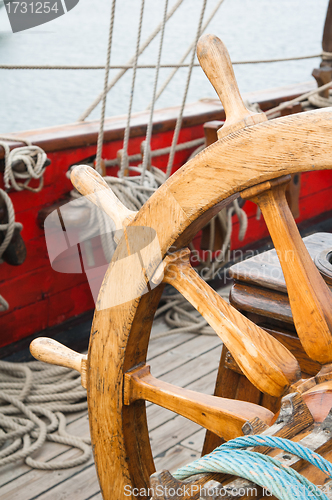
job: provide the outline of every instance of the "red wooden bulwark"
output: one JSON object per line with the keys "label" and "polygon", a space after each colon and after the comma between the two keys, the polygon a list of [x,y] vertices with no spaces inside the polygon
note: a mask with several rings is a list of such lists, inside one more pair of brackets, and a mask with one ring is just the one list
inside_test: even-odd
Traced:
{"label": "red wooden bulwark", "polygon": [[[31,132],[21,133],[45,149],[52,163],[46,170],[44,187],[40,193],[33,193],[26,191],[10,193],[15,210],[17,221],[23,223],[22,235],[27,247],[27,259],[20,267],[12,267],[5,263],[0,266],[0,294],[4,296],[10,305],[9,311],[0,314],[0,347],[6,345],[51,326],[61,323],[67,319],[94,308],[94,303],[85,274],[64,274],[56,272],[52,269],[48,258],[44,233],[37,220],[38,214],[45,206],[52,205],[67,195],[72,188],[71,182],[65,175],[70,165],[84,163],[85,159],[95,155],[98,126],[98,122],[89,122]],[[332,209],[332,171],[302,174],[299,222]],[[205,100],[186,107],[179,142],[185,142],[204,137],[203,125],[206,121],[225,118],[219,101]],[[154,130],[151,145],[152,150],[162,148],[171,145],[178,108],[170,108],[156,112]],[[238,241],[238,223],[235,217],[232,239],[232,248],[237,249],[265,237],[268,233],[263,219],[256,220],[256,206],[248,201],[245,208],[249,218],[249,229],[243,242]],[[125,122],[124,117],[107,119],[103,157],[109,159],[116,158],[117,152],[123,145],[123,129]],[[251,100],[261,99],[263,109],[270,107],[292,96],[312,88],[312,83],[304,85],[296,91],[290,88],[280,89],[263,94],[250,96]],[[145,138],[147,115],[143,113],[134,115],[128,154],[135,154],[140,152],[141,143]],[[175,153],[174,171],[183,165],[195,148]],[[153,165],[165,171],[169,155],[153,158]],[[107,175],[116,175],[117,168],[107,168]],[[3,152],[0,147],[0,159]]]}
{"label": "red wooden bulwark", "polygon": [[[20,134],[20,136],[29,134],[29,139],[45,148],[52,163],[46,170],[44,178],[44,187],[40,193],[32,193],[28,191],[17,192],[11,191],[10,195],[14,206],[17,221],[23,224],[22,236],[27,246],[27,258],[21,266],[15,267],[3,263],[0,268],[0,294],[4,296],[10,305],[10,309],[4,313],[0,313],[0,347],[4,346],[51,326],[61,323],[70,318],[94,308],[94,302],[85,273],[75,274],[63,274],[53,270],[48,257],[44,232],[37,220],[38,214],[45,206],[53,204],[66,197],[72,188],[72,184],[65,174],[71,165],[83,163],[85,159],[95,155],[98,126],[98,122],[88,122],[78,125]],[[203,126],[204,120],[220,116],[221,106],[208,103],[204,105],[189,107],[183,123],[191,124],[180,131],[179,142],[185,142],[204,137]],[[160,113],[160,121],[155,126],[155,131],[151,142],[152,150],[171,146],[177,111],[174,107],[166,112]],[[109,159],[116,158],[117,151],[122,148],[124,119],[110,119],[109,128],[103,150],[103,157]],[[146,125],[146,117],[141,114],[135,118],[129,146],[129,155],[140,152],[141,142],[145,139]],[[195,148],[191,148],[175,154],[174,171],[183,165]],[[153,165],[165,171],[169,155],[153,158]],[[107,175],[116,175],[117,167],[107,168]],[[2,179],[0,185],[3,189]]]}

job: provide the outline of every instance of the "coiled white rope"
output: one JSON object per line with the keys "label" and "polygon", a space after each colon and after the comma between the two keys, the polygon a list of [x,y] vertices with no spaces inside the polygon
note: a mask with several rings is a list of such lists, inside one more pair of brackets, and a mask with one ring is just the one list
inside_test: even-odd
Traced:
{"label": "coiled white rope", "polygon": [[[116,177],[106,176],[102,178],[110,187],[121,202],[130,210],[139,210],[155,191],[162,185],[165,180],[165,175],[160,169],[153,167],[142,174],[142,166],[136,167],[129,167],[129,172],[139,175],[120,177]],[[83,197],[74,189],[70,195],[75,199],[74,206],[76,205],[78,209],[87,208],[90,210],[90,217],[88,222],[84,227],[82,235],[82,240],[88,240],[100,234],[103,249],[105,257],[108,263],[111,261],[116,247],[113,237],[115,226],[110,217],[101,209],[90,202],[87,198]],[[69,171],[67,175],[71,175]]]}
{"label": "coiled white rope", "polygon": [[4,231],[6,234],[4,239],[0,247],[0,263],[3,254],[6,250],[12,238],[15,228],[22,230],[23,227],[22,224],[15,221],[15,214],[13,205],[11,200],[7,193],[4,190],[0,189],[0,197],[2,197],[5,202],[7,211],[8,221],[9,222],[0,224],[0,231]]}
{"label": "coiled white rope", "polygon": [[[47,158],[46,154],[40,147],[32,145],[29,141],[23,138],[3,136],[0,136],[0,144],[3,148],[5,153],[4,158],[5,163],[4,178],[4,184],[6,189],[13,188],[18,191],[25,189],[34,192],[39,192],[43,186],[43,176],[46,166],[44,167]],[[2,256],[8,247],[12,239],[15,228],[22,230],[22,224],[15,221],[15,214],[13,205],[10,198],[4,190],[0,189],[0,195],[5,202],[9,222],[0,224],[0,230],[6,233],[3,241],[0,246],[0,264],[2,261]],[[26,165],[26,172],[18,172],[13,169],[14,163],[20,160]],[[26,146],[10,149],[7,141],[16,141],[25,142]],[[0,294],[0,311],[3,312],[9,309],[9,304]],[[32,188],[29,184],[32,179],[40,179],[38,188]],[[17,182],[17,179],[23,179],[23,183]]]}
{"label": "coiled white rope", "polygon": [[[23,459],[30,467],[46,470],[58,470],[76,466],[86,462],[91,456],[90,440],[71,435],[66,432],[66,419],[62,412],[71,413],[87,409],[86,392],[81,386],[80,374],[76,371],[60,367],[56,367],[37,361],[26,363],[13,363],[0,361],[0,466],[18,461]],[[79,449],[83,452],[78,458],[66,461],[47,463],[34,459],[30,456],[38,451],[46,441],[55,442]],[[45,417],[50,422],[46,423],[39,416]]]}
{"label": "coiled white rope", "polygon": [[[17,191],[21,191],[25,189],[34,192],[39,192],[43,186],[43,176],[46,166],[44,166],[47,159],[46,153],[39,147],[31,144],[31,142],[24,138],[3,136],[0,136],[0,146],[2,146],[5,152],[4,186],[8,191],[11,187]],[[20,160],[26,165],[26,172],[18,172],[13,169],[13,163]],[[10,149],[6,141],[25,142],[26,146]],[[32,188],[29,184],[32,179],[39,179],[39,186],[36,188]],[[17,178],[25,181],[23,183],[17,182]]]}
{"label": "coiled white rope", "polygon": [[269,118],[273,118],[275,116],[282,110],[294,104],[308,100],[313,96],[321,92],[326,89],[328,89],[332,87],[332,82],[328,82],[328,83],[309,92],[307,92],[298,97],[295,98],[289,101],[286,101],[282,103],[274,108],[272,108],[265,112],[265,113]]}
{"label": "coiled white rope", "polygon": [[330,94],[328,98],[322,96],[317,93],[313,95],[309,96],[308,100],[310,104],[318,108],[331,107],[332,105],[332,96],[330,91]]}
{"label": "coiled white rope", "polygon": [[[0,231],[4,231],[5,235],[4,239],[0,246],[0,264],[2,261],[2,256],[8,247],[12,239],[15,228],[22,230],[23,227],[22,224],[15,221],[15,214],[13,205],[11,200],[7,193],[4,190],[0,189],[0,197],[2,197],[5,203],[7,212],[8,222],[0,224]],[[3,312],[9,309],[9,305],[7,301],[0,295],[0,312]]]}

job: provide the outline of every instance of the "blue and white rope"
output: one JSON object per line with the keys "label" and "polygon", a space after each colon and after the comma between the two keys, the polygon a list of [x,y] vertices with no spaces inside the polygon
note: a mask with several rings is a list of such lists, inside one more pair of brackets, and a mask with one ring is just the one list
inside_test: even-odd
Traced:
{"label": "blue and white rope", "polygon": [[[237,438],[225,443],[225,448],[234,449],[262,446],[266,446],[280,449],[295,455],[307,461],[324,472],[332,478],[332,464],[320,455],[306,447],[296,442],[286,439],[278,437],[262,436],[259,435],[255,436],[245,436]],[[220,447],[216,448],[213,453],[222,448]]]}
{"label": "blue and white rope", "polygon": [[268,490],[280,500],[307,499],[322,499],[327,500],[325,493],[296,471],[272,457],[241,448],[264,446],[281,449],[306,460],[317,467],[332,478],[332,467],[328,461],[313,451],[299,444],[286,439],[258,435],[237,438],[226,443],[217,448],[211,453],[178,470],[173,474],[176,479],[184,479],[192,475],[207,472],[218,472],[232,474],[247,479]]}

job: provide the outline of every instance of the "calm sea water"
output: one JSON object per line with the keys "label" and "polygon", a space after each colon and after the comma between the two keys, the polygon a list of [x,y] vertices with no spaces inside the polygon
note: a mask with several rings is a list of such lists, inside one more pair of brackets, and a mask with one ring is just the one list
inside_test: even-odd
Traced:
{"label": "calm sea water", "polygon": [[[328,0],[226,0],[206,31],[218,35],[226,44],[233,60],[257,59],[303,55],[319,53],[321,49],[321,40]],[[5,133],[73,122],[103,88],[104,71],[54,71],[0,70],[0,132]],[[80,0],[79,4],[70,12],[54,21],[39,27],[15,34],[11,32],[5,9],[0,8],[0,64],[105,64],[111,1],[102,0]],[[268,64],[236,66],[235,73],[242,92],[285,85],[310,80],[313,67],[320,65],[318,59]],[[186,0],[166,27],[162,63],[178,62],[188,45],[193,41],[203,0]],[[125,64],[134,53],[135,47],[140,6],[140,0],[118,0],[112,56],[112,64]],[[107,108],[107,115],[123,114],[127,112],[132,72],[128,72],[109,94]],[[154,69],[143,69],[138,73],[134,97],[134,111],[144,110],[151,99]],[[180,104],[188,69],[181,69],[156,104],[158,108]],[[193,73],[187,103],[206,97],[214,97],[215,93],[201,69],[196,67]],[[142,39],[146,38],[162,18],[164,0],[146,0]],[[158,36],[138,62],[143,63],[156,63],[159,40]],[[212,10],[217,0],[208,0],[205,17]],[[170,70],[165,68],[160,74],[160,83],[166,78]],[[92,119],[99,118],[100,107],[91,114]],[[169,0],[169,6],[173,5],[176,0]],[[110,79],[117,71],[111,70]]]}

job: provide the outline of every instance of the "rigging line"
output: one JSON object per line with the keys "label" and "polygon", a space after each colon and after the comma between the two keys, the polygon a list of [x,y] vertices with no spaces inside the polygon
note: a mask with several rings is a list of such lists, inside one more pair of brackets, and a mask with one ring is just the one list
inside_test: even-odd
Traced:
{"label": "rigging line", "polygon": [[163,25],[161,33],[160,44],[157,63],[156,67],[156,71],[153,90],[153,94],[150,115],[146,136],[144,148],[143,158],[141,179],[140,183],[143,184],[149,156],[148,151],[150,147],[152,131],[153,119],[154,108],[156,100],[156,94],[158,81],[162,50],[163,46],[165,29],[166,24],[166,20],[168,5],[168,0],[165,0],[165,3],[162,26]]}
{"label": "rigging line", "polygon": [[[190,67],[192,63],[186,64],[183,63],[194,47],[196,49],[195,42],[192,42],[185,53],[179,61],[178,65],[174,65],[174,69],[166,79],[159,90],[156,97],[156,102],[168,85],[180,67]],[[204,32],[218,11],[224,1],[225,0],[219,0],[215,7],[206,21],[201,30],[201,32]],[[193,62],[192,67],[200,67],[199,63],[195,64]],[[152,103],[150,103],[147,109],[149,109]]]}
{"label": "rigging line", "polygon": [[[181,143],[176,146],[176,151],[182,151],[186,149],[197,148],[205,143],[205,138],[199,138],[187,142]],[[167,147],[153,150],[150,154],[151,158],[169,154],[171,150],[170,146]],[[128,157],[129,164],[131,162],[142,162],[142,153],[130,155]],[[119,166],[119,158],[109,160],[105,160],[105,166],[108,167]]]}
{"label": "rigging line", "polygon": [[123,177],[125,170],[128,165],[128,145],[129,141],[130,127],[132,108],[134,92],[137,70],[137,63],[139,55],[139,50],[141,37],[143,17],[144,12],[145,0],[141,0],[141,6],[137,39],[135,58],[133,70],[131,89],[130,93],[129,106],[127,117],[127,123],[124,136],[123,149],[123,154],[119,173],[119,177]]}
{"label": "rigging line", "polygon": [[196,36],[194,43],[190,65],[188,72],[186,85],[181,107],[179,115],[177,119],[172,141],[171,149],[168,162],[166,173],[166,178],[168,178],[171,174],[173,163],[174,161],[175,151],[179,135],[182,122],[183,113],[185,105],[190,82],[195,57],[196,53],[196,46],[202,30],[202,26],[207,0],[203,0],[203,3],[197,29]]}
{"label": "rigging line", "polygon": [[[131,67],[122,69],[113,79],[108,85],[107,89],[108,93],[114,86],[117,82],[132,66],[135,60],[135,57],[132,57],[127,64]],[[78,119],[78,121],[83,121],[87,118],[100,102],[102,98],[102,94],[99,94],[93,102],[82,114]],[[139,54],[140,56],[162,29],[162,22],[157,27],[145,41],[142,45],[139,50]],[[184,0],[178,0],[177,2],[169,12],[167,15],[166,23],[170,19],[179,7],[180,7]]]}
{"label": "rigging line", "polygon": [[[104,70],[106,65],[24,65],[0,64],[0,69],[7,70]],[[320,57],[324,57],[322,53],[312,54],[300,56],[294,56],[288,57],[256,60],[232,61],[232,65],[260,64],[269,63],[285,62],[299,60],[311,59]],[[190,63],[185,63],[170,63],[160,64],[160,68],[186,68],[190,66]],[[123,69],[128,70],[133,68],[133,64],[127,64],[123,65],[110,65],[110,70],[115,69]],[[156,69],[156,64],[143,64],[137,65],[137,69]],[[193,67],[200,67],[200,63],[194,63]],[[184,60],[190,52],[189,48],[185,58],[181,58]],[[224,0],[220,0],[220,5],[222,4]],[[206,24],[202,30],[203,32],[206,28]]]}
{"label": "rigging line", "polygon": [[293,99],[289,101],[286,101],[282,103],[274,108],[268,110],[264,113],[269,117],[274,117],[275,114],[285,108],[296,103],[301,102],[306,100],[312,96],[323,91],[332,87],[332,82],[328,82],[328,83],[309,92],[305,93],[300,96]]}
{"label": "rigging line", "polygon": [[112,0],[111,13],[108,43],[106,61],[104,81],[104,85],[102,105],[97,144],[96,164],[95,168],[98,173],[101,173],[101,159],[103,144],[105,115],[107,96],[108,79],[109,75],[110,65],[111,51],[113,35],[114,23],[115,12],[116,0]]}

